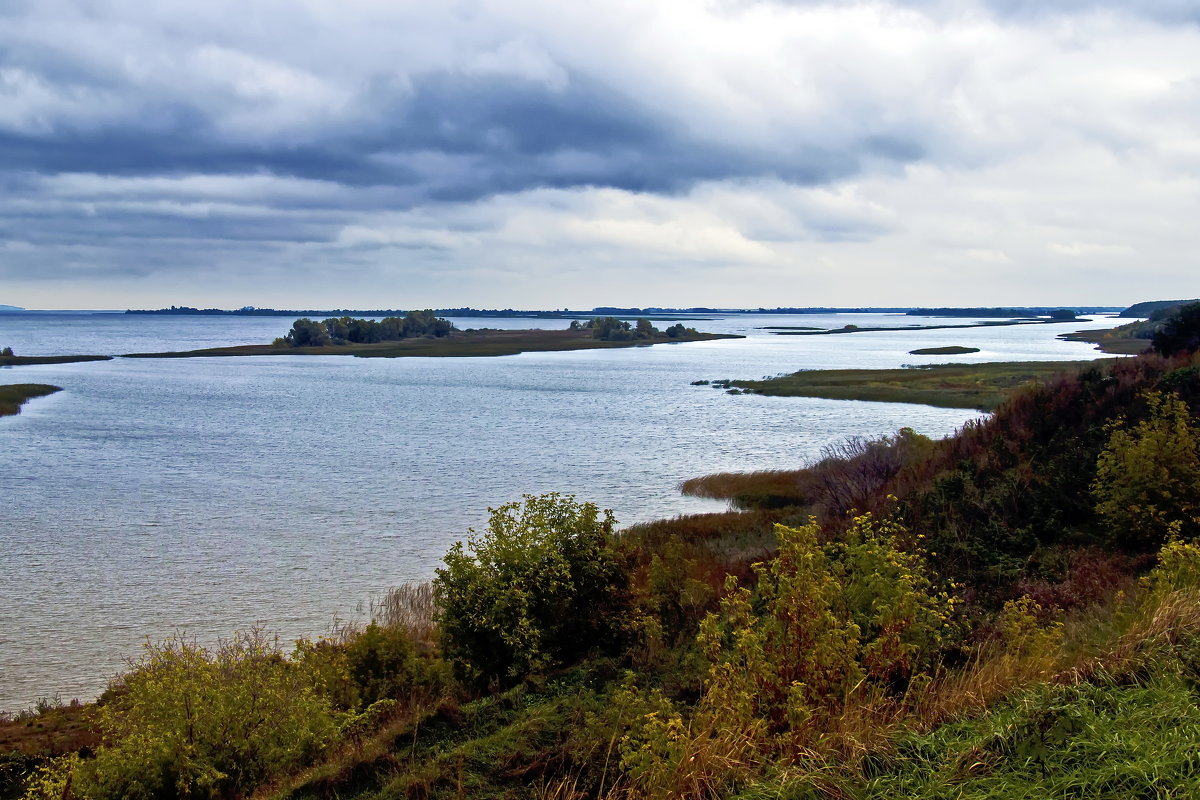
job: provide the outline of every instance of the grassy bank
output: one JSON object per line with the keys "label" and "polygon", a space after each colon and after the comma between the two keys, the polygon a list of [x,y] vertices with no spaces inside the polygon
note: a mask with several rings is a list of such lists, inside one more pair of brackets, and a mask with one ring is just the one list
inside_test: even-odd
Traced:
{"label": "grassy bank", "polygon": [[327,355],[391,358],[402,357],[482,357],[514,355],[522,352],[563,351],[625,347],[682,342],[706,341],[743,337],[732,335],[703,333],[675,338],[662,337],[625,341],[605,341],[593,338],[588,330],[469,330],[452,332],[447,336],[436,338],[416,338],[366,344],[331,345],[316,347],[293,347],[285,345],[252,345],[174,352],[127,354],[132,358],[169,358],[286,355],[292,356]]}
{"label": "grassy bank", "polygon": [[1098,366],[1098,362],[994,362],[978,364],[946,364],[897,369],[869,370],[811,370],[764,380],[729,380],[719,384],[751,393],[773,396],[811,397],[828,399],[915,403],[942,407],[993,410],[1016,388],[1038,381],[1044,381],[1063,373]]}
{"label": "grassy bank", "polygon": [[0,416],[13,415],[18,414],[22,405],[31,399],[48,395],[60,391],[62,387],[40,384],[13,384],[11,385],[0,385]]}

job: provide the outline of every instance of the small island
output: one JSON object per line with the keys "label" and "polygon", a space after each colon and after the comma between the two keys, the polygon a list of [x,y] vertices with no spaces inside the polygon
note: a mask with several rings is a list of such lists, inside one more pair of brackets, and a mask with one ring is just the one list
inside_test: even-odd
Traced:
{"label": "small island", "polygon": [[910,351],[908,351],[910,355],[961,355],[981,352],[979,348],[960,346],[943,346],[939,347],[921,348]]}
{"label": "small island", "polygon": [[61,391],[61,387],[42,384],[13,384],[11,385],[0,385],[0,416],[9,416],[19,414],[22,405],[31,399],[48,395]]}
{"label": "small island", "polygon": [[127,354],[132,358],[169,358],[280,355],[345,355],[361,357],[483,357],[513,355],[524,352],[563,351],[744,338],[738,335],[705,333],[678,323],[660,331],[648,319],[638,319],[634,324],[612,317],[597,317],[586,321],[574,320],[569,328],[560,330],[527,329],[517,330],[475,329],[460,331],[447,320],[426,310],[410,312],[403,317],[389,317],[379,321],[346,317],[316,321],[306,318],[297,319],[288,334],[270,344],[237,346],[173,352]]}

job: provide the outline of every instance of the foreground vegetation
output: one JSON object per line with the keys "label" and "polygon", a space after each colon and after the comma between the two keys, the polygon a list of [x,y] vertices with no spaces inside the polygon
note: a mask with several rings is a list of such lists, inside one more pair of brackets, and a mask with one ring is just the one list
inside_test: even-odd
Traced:
{"label": "foreground vegetation", "polygon": [[48,395],[61,391],[61,387],[42,384],[11,384],[9,385],[0,385],[0,416],[15,415],[19,413],[22,405],[31,399]]}
{"label": "foreground vegetation", "polygon": [[894,369],[811,370],[760,380],[721,380],[713,384],[743,392],[773,396],[796,396],[843,400],[916,403],[942,407],[992,410],[999,406],[1015,388],[1038,381],[1049,380],[1062,373],[1094,367],[1094,362],[995,362],[975,364],[944,364]]}
{"label": "foreground vegetation", "polygon": [[872,798],[1195,797],[1200,782],[1200,354],[1183,349],[1086,367],[1018,389],[991,415],[938,442],[906,429],[884,439],[850,439],[799,470],[699,478],[684,490],[736,500],[734,511],[664,520],[617,531],[612,514],[565,495],[532,496],[494,509],[488,526],[449,551],[432,584],[402,587],[374,610],[372,624],[286,647],[254,631],[210,649],[180,638],[152,645],[86,714],[96,741],[86,747],[30,745],[0,764],[0,792],[32,798],[609,798]]}

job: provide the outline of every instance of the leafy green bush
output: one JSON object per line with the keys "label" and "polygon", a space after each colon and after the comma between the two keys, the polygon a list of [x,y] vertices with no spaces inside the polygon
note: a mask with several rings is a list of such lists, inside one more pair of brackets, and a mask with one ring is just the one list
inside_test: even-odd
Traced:
{"label": "leafy green bush", "polygon": [[433,697],[449,687],[450,679],[443,669],[444,663],[440,659],[424,658],[419,655],[413,642],[405,630],[396,627],[382,626],[373,622],[346,644],[347,671],[358,692],[360,703],[364,707],[386,699],[408,701]]}
{"label": "leafy green bush", "polygon": [[75,761],[56,766],[34,781],[29,798],[49,797],[67,779],[74,796],[96,800],[147,800],[166,797],[221,798],[244,795],[269,780],[314,760],[337,737],[339,720],[309,674],[257,631],[229,639],[212,651],[180,638],[147,645],[144,656],[107,694],[98,711],[105,741],[92,758]]}
{"label": "leafy green bush", "polygon": [[457,542],[446,555],[433,585],[439,608],[438,622],[444,655],[453,660],[464,677],[482,683],[508,684],[575,660],[594,648],[614,644],[625,630],[628,605],[627,576],[619,566],[610,545],[614,521],[610,510],[601,515],[594,503],[578,503],[573,497],[554,493],[531,497],[493,509],[487,528],[481,535],[471,531],[466,545]]}

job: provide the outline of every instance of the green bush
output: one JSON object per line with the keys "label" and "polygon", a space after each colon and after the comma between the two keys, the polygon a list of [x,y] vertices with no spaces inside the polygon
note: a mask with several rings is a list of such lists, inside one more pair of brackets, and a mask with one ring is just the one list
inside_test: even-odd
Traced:
{"label": "green bush", "polygon": [[434,582],[442,647],[464,678],[481,683],[507,684],[576,660],[592,650],[617,643],[625,629],[629,604],[626,573],[619,566],[610,545],[614,521],[610,510],[601,514],[593,503],[578,503],[573,497],[550,493],[492,509],[486,532],[471,532],[466,544],[456,543],[447,554]]}
{"label": "green bush", "polygon": [[448,688],[450,681],[443,669],[444,663],[440,659],[424,658],[418,654],[416,647],[407,632],[400,628],[380,625],[373,622],[346,644],[347,673],[355,686],[362,706],[369,706],[381,700],[411,701],[433,697]]}
{"label": "green bush", "polygon": [[63,779],[63,767],[73,768],[69,777],[72,795],[90,800],[150,800],[154,798],[224,798],[246,795],[267,781],[313,761],[336,737],[340,721],[308,672],[257,631],[239,635],[212,651],[180,638],[147,645],[143,658],[107,693],[98,711],[105,742],[90,759],[61,763],[34,782],[29,798],[49,797]]}

